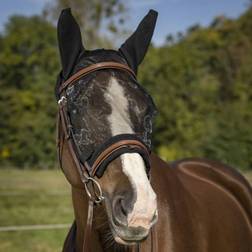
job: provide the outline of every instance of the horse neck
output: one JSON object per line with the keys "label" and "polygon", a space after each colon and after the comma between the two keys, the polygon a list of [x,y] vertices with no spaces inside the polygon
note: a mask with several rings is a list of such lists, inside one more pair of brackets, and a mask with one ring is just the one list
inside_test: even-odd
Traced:
{"label": "horse neck", "polygon": [[[80,189],[73,187],[72,188],[72,197],[73,205],[77,231],[76,229],[76,238],[75,242],[76,252],[82,252],[83,250],[84,235],[86,230],[87,217],[88,213],[88,199],[86,193],[84,189]],[[93,229],[92,231],[92,240],[87,242],[89,242],[92,244],[92,248],[93,250],[98,252],[102,251],[102,249],[99,240],[98,235]]]}

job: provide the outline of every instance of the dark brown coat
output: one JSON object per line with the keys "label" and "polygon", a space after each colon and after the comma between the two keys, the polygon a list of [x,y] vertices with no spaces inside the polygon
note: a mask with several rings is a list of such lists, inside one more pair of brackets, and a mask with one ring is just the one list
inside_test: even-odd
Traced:
{"label": "dark brown coat", "polygon": [[[222,164],[216,162],[200,159],[188,159],[168,164],[156,156],[152,154],[151,183],[158,198],[158,204],[159,218],[158,222],[154,227],[147,240],[140,244],[140,251],[146,252],[150,251],[161,252],[252,252],[252,191],[247,181],[236,171]],[[84,190],[73,189],[73,201],[76,221],[70,231],[65,243],[63,252],[78,251],[82,251],[82,246],[85,226],[87,207],[87,201]],[[92,244],[93,252],[98,252],[103,251],[97,234],[94,230]],[[137,251],[136,247],[129,249],[125,249],[125,251]]]}

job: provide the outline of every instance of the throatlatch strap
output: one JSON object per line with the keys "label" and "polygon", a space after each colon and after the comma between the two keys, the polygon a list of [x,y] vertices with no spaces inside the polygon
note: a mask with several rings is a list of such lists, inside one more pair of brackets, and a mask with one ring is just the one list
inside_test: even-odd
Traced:
{"label": "throatlatch strap", "polygon": [[84,236],[83,247],[83,252],[93,252],[90,247],[92,235],[91,236],[92,228],[93,214],[94,202],[91,200],[89,200],[88,205],[88,210],[87,221],[86,228]]}
{"label": "throatlatch strap", "polygon": [[65,110],[65,106],[67,105],[61,104],[59,110],[59,119],[61,123],[61,126],[63,130],[64,134],[63,139],[65,139],[67,141],[69,150],[70,152],[76,167],[79,173],[81,179],[84,184],[86,181],[87,175],[88,177],[87,171],[83,166],[76,155],[76,154],[72,140],[71,134],[70,130],[72,129],[69,128],[71,124],[70,123],[68,120],[68,116]]}

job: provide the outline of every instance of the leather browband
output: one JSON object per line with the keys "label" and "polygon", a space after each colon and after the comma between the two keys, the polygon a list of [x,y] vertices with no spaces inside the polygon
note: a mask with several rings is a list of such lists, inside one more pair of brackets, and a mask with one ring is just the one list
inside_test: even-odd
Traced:
{"label": "leather browband", "polygon": [[136,78],[136,76],[133,70],[126,65],[121,63],[109,61],[107,62],[101,62],[94,64],[91,65],[80,70],[76,73],[73,75],[63,83],[61,85],[59,89],[59,93],[61,94],[64,89],[73,84],[73,82],[74,82],[84,76],[95,71],[105,69],[115,69],[122,70],[126,71],[132,75]]}

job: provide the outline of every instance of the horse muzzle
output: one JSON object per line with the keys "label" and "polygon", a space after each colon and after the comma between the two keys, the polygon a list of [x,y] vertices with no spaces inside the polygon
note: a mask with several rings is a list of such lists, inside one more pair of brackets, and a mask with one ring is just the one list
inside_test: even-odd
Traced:
{"label": "horse muzzle", "polygon": [[157,208],[151,216],[148,213],[148,217],[146,214],[140,213],[135,216],[133,223],[130,223],[128,217],[130,208],[125,206],[124,201],[120,196],[114,199],[112,206],[111,227],[115,239],[118,243],[130,245],[135,243],[140,242],[146,239],[149,233],[152,226],[156,223],[158,218]]}

